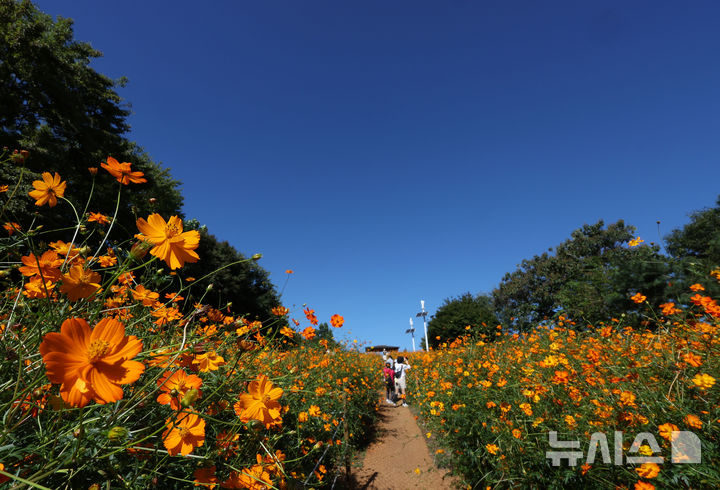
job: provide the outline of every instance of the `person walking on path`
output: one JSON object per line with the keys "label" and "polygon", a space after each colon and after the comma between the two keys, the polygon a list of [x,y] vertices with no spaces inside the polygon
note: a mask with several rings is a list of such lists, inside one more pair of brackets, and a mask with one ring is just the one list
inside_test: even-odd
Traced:
{"label": "person walking on path", "polygon": [[406,407],[408,406],[405,400],[406,392],[406,372],[410,370],[411,366],[408,364],[403,356],[398,356],[396,360],[394,368],[395,374],[395,388],[397,396],[402,399],[402,406]]}
{"label": "person walking on path", "polygon": [[383,373],[385,381],[386,391],[386,402],[389,404],[394,404],[393,399],[395,390],[395,386],[394,371],[392,368],[392,364],[388,361],[383,369]]}
{"label": "person walking on path", "polygon": [[386,352],[388,351],[384,350],[383,350],[382,354],[383,360],[384,363],[390,362],[390,368],[394,370],[394,366],[395,362],[391,355]]}

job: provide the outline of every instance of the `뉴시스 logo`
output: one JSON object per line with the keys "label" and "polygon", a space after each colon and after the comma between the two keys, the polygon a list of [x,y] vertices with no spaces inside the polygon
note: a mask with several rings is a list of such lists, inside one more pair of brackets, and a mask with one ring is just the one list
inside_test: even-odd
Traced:
{"label": "\ub274\uc2dc\uc2a4 logo", "polygon": [[[594,464],[599,449],[603,464],[612,463],[616,465],[652,463],[661,464],[665,461],[663,456],[647,456],[640,453],[641,446],[645,445],[649,447],[653,455],[661,453],[661,449],[654,435],[648,432],[641,432],[636,435],[626,457],[623,453],[623,431],[614,431],[613,452],[613,457],[611,458],[607,437],[603,432],[596,432],[591,435],[587,456],[585,464]],[[701,442],[695,433],[688,431],[672,431],[670,439],[671,447],[671,463],[678,464],[701,464]],[[549,431],[549,446],[560,451],[546,451],[546,458],[551,459],[552,466],[560,466],[564,460],[571,466],[575,466],[584,456],[578,440],[563,441],[557,439],[557,431]]]}

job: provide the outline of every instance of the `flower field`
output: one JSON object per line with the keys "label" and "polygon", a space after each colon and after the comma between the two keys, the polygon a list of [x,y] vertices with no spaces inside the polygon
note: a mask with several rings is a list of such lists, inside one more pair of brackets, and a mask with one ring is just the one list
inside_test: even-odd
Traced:
{"label": "flower field", "polygon": [[[436,456],[457,471],[471,488],[632,488],[639,490],[658,488],[720,488],[720,409],[717,380],[720,375],[720,313],[714,300],[702,295],[702,285],[695,285],[696,294],[686,312],[669,302],[657,316],[648,310],[647,331],[636,331],[619,321],[578,332],[563,318],[522,335],[503,332],[499,326],[495,339],[473,337],[472,332],[434,352],[410,355],[414,371],[409,389],[410,401],[419,407],[427,434],[437,448]],[[690,431],[698,437],[702,456],[700,464],[687,464],[690,451],[671,451],[680,431]],[[565,457],[555,467],[548,452],[552,452],[573,451],[579,454],[572,467]],[[550,431],[556,431],[554,447],[550,445]],[[578,447],[570,449],[569,441],[579,441]],[[645,457],[663,458],[652,461]]]}
{"label": "flower field", "polygon": [[[78,213],[72,187],[60,174],[47,172],[28,189],[28,180],[2,184],[5,237],[0,239],[3,261],[0,312],[0,414],[0,483],[38,488],[188,488],[194,485],[229,488],[304,488],[325,486],[340,473],[374,420],[378,401],[377,359],[320,342],[310,343],[318,321],[313,310],[305,309],[308,326],[295,321],[303,336],[289,327],[289,309],[279,306],[265,320],[247,319],[228,307],[187,300],[211,287],[209,279],[184,276],[183,265],[203,259],[196,252],[200,238],[196,230],[185,230],[180,217],[155,214],[137,220],[137,228],[123,238],[108,240],[116,218],[92,207],[94,201],[86,196],[85,212]],[[78,220],[67,228],[67,241],[47,239],[62,231],[16,222],[8,210],[11,200],[32,198],[40,214],[62,206],[71,206]],[[101,167],[88,169],[96,179],[116,179],[119,200],[128,187],[146,181],[142,172],[133,171],[130,163],[108,158]],[[21,165],[27,154],[16,153],[3,161],[3,165]],[[330,318],[333,327],[340,328],[344,320],[337,313]]]}
{"label": "flower field", "polygon": [[[202,298],[212,287],[212,275],[195,279],[183,273],[184,264],[198,262],[200,234],[176,216],[151,215],[135,219],[136,230],[113,230],[117,216],[93,209],[91,193],[79,214],[72,187],[59,173],[45,172],[30,185],[19,181],[0,184],[5,237],[0,238],[3,263],[0,273],[0,414],[0,484],[38,488],[304,488],[332,486],[366,441],[377,412],[382,381],[380,358],[314,339],[319,320],[313,309],[305,308],[303,322],[293,319],[288,308],[278,305],[263,319],[247,318],[227,305],[204,304]],[[498,328],[493,339],[471,332],[429,353],[409,353],[408,400],[415,407],[438,460],[452,468],[468,488],[720,488],[720,405],[718,401],[720,306],[695,283],[690,305],[663,304],[658,312],[646,310],[643,331],[623,325],[622,319],[584,329],[563,317],[523,334]],[[78,219],[64,230],[46,230],[32,222],[19,224],[10,211],[17,199],[30,200],[40,214],[67,205]],[[97,168],[88,169],[93,178],[117,181],[118,203],[127,188],[147,181],[143,173],[110,157]],[[20,166],[29,155],[15,152],[1,163]],[[337,313],[327,316],[333,328],[342,328],[344,319]],[[647,299],[639,292],[630,299],[641,305]],[[720,271],[713,271],[707,281],[719,281]]]}

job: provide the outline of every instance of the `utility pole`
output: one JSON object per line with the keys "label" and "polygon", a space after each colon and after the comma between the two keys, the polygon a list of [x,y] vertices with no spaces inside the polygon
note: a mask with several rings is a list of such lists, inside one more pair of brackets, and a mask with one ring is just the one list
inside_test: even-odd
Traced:
{"label": "utility pole", "polygon": [[409,320],[410,326],[410,328],[406,330],[405,334],[406,333],[410,333],[412,336],[413,352],[417,351],[416,350],[415,346],[414,333],[415,330],[413,326],[413,320],[411,316]]}
{"label": "utility pole", "polygon": [[426,351],[430,352],[429,351],[428,339],[427,326],[427,322],[426,320],[427,312],[425,309],[425,301],[421,299],[421,312],[417,313],[415,317],[422,317],[423,319],[425,338],[425,345]]}

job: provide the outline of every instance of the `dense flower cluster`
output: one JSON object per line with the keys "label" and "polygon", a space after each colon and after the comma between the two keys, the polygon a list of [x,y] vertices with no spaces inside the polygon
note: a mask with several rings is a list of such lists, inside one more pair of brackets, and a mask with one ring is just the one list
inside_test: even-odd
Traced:
{"label": "dense flower cluster", "polygon": [[[0,469],[22,482],[46,488],[122,487],[127,488],[185,488],[189,485],[229,488],[269,488],[325,484],[328,473],[352,451],[373,419],[377,405],[374,359],[330,345],[327,339],[313,340],[319,319],[314,311],[306,312],[309,325],[289,320],[290,309],[279,304],[262,319],[249,319],[229,309],[198,303],[209,281],[184,275],[183,265],[203,259],[197,253],[201,237],[197,230],[184,230],[181,218],[156,214],[137,219],[138,235],[125,237],[115,224],[116,217],[100,209],[79,216],[75,228],[65,235],[58,231],[63,240],[38,241],[32,223],[17,223],[6,218],[6,264],[14,262],[16,271],[4,271],[0,317],[2,406],[4,429],[0,435]],[[45,172],[26,193],[13,193],[23,199],[33,198],[36,206],[56,206],[62,198],[72,207],[73,189],[56,173]],[[144,173],[132,170],[131,164],[109,157],[101,165],[110,175],[90,169],[93,179],[115,178],[119,194],[125,186],[147,183]],[[328,319],[335,328],[342,327],[343,318],[336,314]],[[170,272],[151,264],[157,258],[165,262]],[[10,186],[1,184],[0,194]]]}
{"label": "dense flower cluster", "polygon": [[[616,430],[624,433],[623,457],[638,455],[629,448],[636,434],[649,432],[657,437],[664,460],[669,463],[672,431],[691,431],[701,439],[704,465],[719,461],[720,397],[715,380],[720,376],[720,324],[713,300],[698,295],[691,300],[699,309],[685,312],[673,303],[666,304],[651,331],[624,327],[617,321],[578,333],[566,317],[527,333],[505,332],[496,340],[470,334],[429,353],[410,355],[416,373],[410,390],[411,402],[417,404],[428,429],[447,450],[441,453],[474,486],[483,481],[523,481],[528,486],[547,487],[550,480],[563,482],[566,487],[604,488],[608,481],[620,486],[649,489],[683,479],[699,487],[707,485],[689,465],[638,464],[635,468],[603,462],[599,452],[592,464],[549,467],[549,431],[557,431],[561,440],[580,440],[582,454],[588,455],[591,433],[606,433],[611,444]],[[639,454],[654,455],[648,445],[639,447]],[[643,302],[645,297],[638,292],[632,300]]]}

